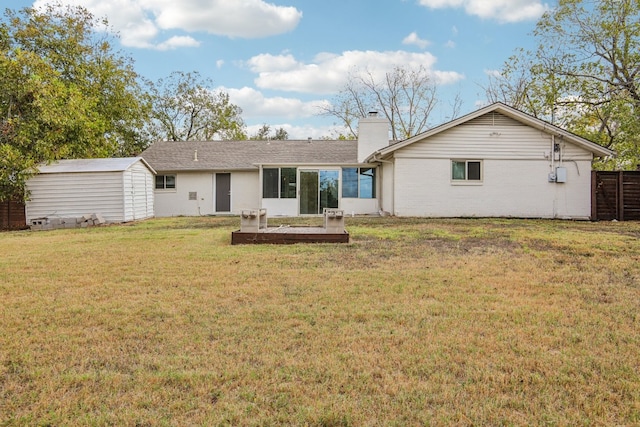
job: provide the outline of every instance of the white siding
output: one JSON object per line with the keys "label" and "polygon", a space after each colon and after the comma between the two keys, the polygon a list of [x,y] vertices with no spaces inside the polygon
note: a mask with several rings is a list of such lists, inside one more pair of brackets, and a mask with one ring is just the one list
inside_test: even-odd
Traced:
{"label": "white siding", "polygon": [[573,218],[588,219],[590,214],[590,168],[589,161],[567,166],[568,178],[566,184],[549,183],[547,177],[549,170],[547,163],[543,161],[523,161],[483,160],[483,182],[479,185],[455,185],[450,181],[451,169],[450,161],[446,159],[421,160],[417,159],[399,159],[396,164],[397,182],[403,185],[396,185],[396,216],[448,217],[519,217],[542,218]]}
{"label": "white siding", "polygon": [[379,187],[380,209],[390,213],[394,212],[394,191],[395,173],[394,164],[392,163],[385,162],[378,168],[379,172],[379,180],[381,184]]}
{"label": "white siding", "polygon": [[124,173],[123,196],[124,203],[125,221],[146,219],[154,216],[153,199],[153,175],[142,163],[138,162],[132,166]]}
{"label": "white siding", "polygon": [[233,214],[240,214],[242,209],[259,207],[261,192],[259,181],[259,175],[258,171],[252,172],[246,171],[248,172],[231,172],[231,209]]}
{"label": "white siding", "polygon": [[99,213],[109,222],[124,222],[123,187],[123,172],[95,172],[93,173],[75,173],[41,174],[35,176],[30,179],[27,187],[30,192],[30,201],[26,203],[27,220],[28,224],[32,219],[44,217],[75,217],[87,214]]}
{"label": "white siding", "polygon": [[289,217],[298,216],[299,208],[299,202],[298,198],[281,199],[277,198],[269,198],[265,199],[262,199],[262,206],[260,207],[267,209],[267,216],[282,216]]}
{"label": "white siding", "polygon": [[[142,162],[128,159],[85,159],[78,161],[71,161],[62,168],[63,172],[51,171],[56,165],[43,169],[50,171],[32,177],[27,183],[27,187],[31,193],[26,209],[28,222],[35,218],[50,217],[77,217],[89,214],[101,214],[107,222],[123,222],[154,217],[153,204],[153,174]],[[126,170],[70,172],[76,167],[85,167],[106,162],[110,163],[127,161],[130,165]]]}
{"label": "white siding", "polygon": [[[422,142],[416,142],[397,151],[395,157],[415,158],[472,158],[517,160],[522,159],[544,159],[544,155],[551,150],[551,135],[522,124],[498,113],[491,113],[433,136]],[[566,144],[560,139],[555,141],[562,146],[564,158],[574,160],[591,160],[592,156],[590,152],[572,144]]]}
{"label": "white siding", "polygon": [[[215,174],[211,172],[181,172],[176,174],[176,190],[155,190],[155,213],[157,217],[210,215],[215,214]],[[239,214],[242,208],[255,208],[259,206],[259,197],[258,184],[259,174],[255,172],[231,172],[231,213]],[[189,200],[189,193],[197,193],[197,200]],[[173,173],[158,172],[159,175],[169,175]]]}
{"label": "white siding", "polygon": [[[157,217],[180,216],[189,216],[208,215],[213,213],[213,206],[214,202],[213,191],[213,174],[209,172],[176,173],[176,188],[165,190],[155,190],[155,212]],[[189,200],[189,192],[197,192],[197,200]],[[171,175],[171,173],[166,173],[158,172],[158,175]]]}
{"label": "white siding", "polygon": [[[552,150],[552,136],[522,124],[498,113],[491,113],[433,136],[427,139],[397,150],[394,154],[394,203],[392,212],[399,216],[448,217],[512,217],[589,219],[590,213],[591,182],[590,177],[592,154],[581,147],[556,139],[562,150],[562,163],[558,153],[552,161],[549,154]],[[451,163],[453,159],[482,160],[482,181],[465,183],[451,181]],[[558,165],[567,168],[567,183],[549,182],[548,176]]]}

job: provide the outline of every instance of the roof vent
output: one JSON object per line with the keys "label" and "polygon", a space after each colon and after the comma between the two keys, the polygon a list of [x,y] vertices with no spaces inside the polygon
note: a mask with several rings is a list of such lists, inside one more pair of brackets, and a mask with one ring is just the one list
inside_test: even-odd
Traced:
{"label": "roof vent", "polygon": [[312,137],[308,137],[307,141],[309,142],[307,143],[311,143],[312,141]]}
{"label": "roof vent", "polygon": [[368,114],[369,117],[377,117],[378,113],[377,111],[369,111]]}
{"label": "roof vent", "polygon": [[194,155],[193,159],[194,161],[198,161],[198,155],[197,150],[194,150]]}

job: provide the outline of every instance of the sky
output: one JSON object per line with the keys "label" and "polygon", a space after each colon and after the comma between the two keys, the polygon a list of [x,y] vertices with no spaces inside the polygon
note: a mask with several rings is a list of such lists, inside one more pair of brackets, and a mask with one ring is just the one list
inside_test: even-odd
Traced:
{"label": "sky", "polygon": [[[133,59],[136,71],[142,76],[153,81],[168,77],[173,71],[196,72],[213,81],[215,88],[227,92],[232,102],[241,107],[249,135],[254,134],[263,124],[287,130],[290,140],[336,136],[336,118],[319,115],[321,107],[329,105],[346,83],[350,70],[365,68],[380,76],[398,66],[406,67],[425,66],[437,87],[441,102],[430,118],[429,125],[434,126],[451,119],[451,105],[457,94],[462,100],[461,115],[487,104],[483,88],[487,83],[487,74],[499,69],[518,48],[531,49],[536,45],[532,33],[539,16],[557,4],[555,0],[182,0],[57,0],[65,3],[84,6],[97,17],[105,17],[119,36],[117,49]],[[8,8],[38,7],[55,0],[4,0]]]}

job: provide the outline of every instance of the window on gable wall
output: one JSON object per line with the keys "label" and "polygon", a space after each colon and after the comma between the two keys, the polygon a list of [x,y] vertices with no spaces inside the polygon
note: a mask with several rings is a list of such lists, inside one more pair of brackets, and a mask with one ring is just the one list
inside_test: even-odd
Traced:
{"label": "window on gable wall", "polygon": [[156,175],[155,180],[155,189],[176,189],[176,175]]}
{"label": "window on gable wall", "polygon": [[342,168],[342,198],[376,198],[376,168]]}
{"label": "window on gable wall", "polygon": [[296,168],[263,168],[263,198],[296,198],[297,192],[297,184],[296,179],[297,173]]}
{"label": "window on gable wall", "polygon": [[451,174],[452,181],[457,182],[478,182],[482,181],[482,162],[479,160],[452,160]]}

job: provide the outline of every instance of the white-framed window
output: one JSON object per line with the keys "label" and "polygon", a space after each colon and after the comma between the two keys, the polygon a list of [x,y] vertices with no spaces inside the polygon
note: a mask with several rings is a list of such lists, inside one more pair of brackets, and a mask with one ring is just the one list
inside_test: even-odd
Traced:
{"label": "white-framed window", "polygon": [[376,198],[376,168],[369,167],[365,168],[345,167],[342,170],[342,198],[362,198],[371,199]]}
{"label": "white-framed window", "polygon": [[263,168],[263,198],[297,198],[297,172],[296,168],[286,168]]}
{"label": "white-framed window", "polygon": [[159,190],[170,189],[176,189],[176,175],[156,175],[155,180],[155,189]]}
{"label": "white-framed window", "polygon": [[478,183],[482,182],[483,172],[483,162],[480,160],[461,160],[456,159],[451,161],[451,178],[453,183],[460,183],[464,182],[469,183]]}

